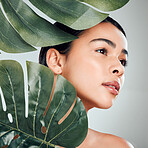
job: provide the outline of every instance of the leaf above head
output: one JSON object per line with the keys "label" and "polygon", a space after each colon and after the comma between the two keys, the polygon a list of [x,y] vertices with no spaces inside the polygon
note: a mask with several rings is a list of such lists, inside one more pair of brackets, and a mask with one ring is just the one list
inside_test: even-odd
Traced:
{"label": "leaf above head", "polygon": [[28,62],[27,61],[28,84],[28,103],[29,101],[28,118],[25,117],[25,111],[24,78],[22,69],[19,63],[15,61],[9,60],[2,60],[0,63],[0,121],[0,147],[43,147],[55,147],[55,145],[59,145],[65,147],[75,147],[81,144],[85,137],[87,133],[88,126],[87,119],[87,115],[84,107],[80,99],[76,98],[76,93],[75,89],[70,82],[69,82],[63,77],[59,75],[55,78],[52,71],[48,68],[42,65],[36,63]]}
{"label": "leaf above head", "polygon": [[100,9],[98,10],[107,11],[113,11],[118,9],[122,7],[127,3],[130,1],[128,0],[77,0],[83,2],[84,2],[93,6],[96,8]]}
{"label": "leaf above head", "polygon": [[74,29],[81,30],[89,28],[97,24],[103,20],[108,16],[108,14],[102,13],[98,11],[97,11],[90,7],[76,0],[38,0],[29,0],[32,4],[48,16],[53,19],[70,27]]}
{"label": "leaf above head", "polygon": [[10,24],[4,16],[0,8],[0,49],[6,52],[11,53],[19,53],[33,51],[37,50],[35,48],[31,46],[23,40]]}
{"label": "leaf above head", "polygon": [[[2,6],[7,17],[13,27],[19,34],[27,43],[37,47],[41,47],[50,46],[67,42],[74,40],[76,37],[69,34],[59,29],[49,22],[37,15],[28,5],[23,2],[23,0],[1,0]],[[16,43],[17,45],[17,40]]]}

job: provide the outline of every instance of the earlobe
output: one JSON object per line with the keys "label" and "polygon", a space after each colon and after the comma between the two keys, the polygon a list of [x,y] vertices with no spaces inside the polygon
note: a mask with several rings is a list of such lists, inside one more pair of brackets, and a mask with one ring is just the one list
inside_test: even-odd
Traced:
{"label": "earlobe", "polygon": [[54,73],[55,74],[61,74],[62,73],[62,69],[63,65],[62,66],[63,61],[62,63],[63,58],[62,60],[61,55],[56,49],[53,48],[50,48],[47,52],[46,58],[46,62],[48,66]]}

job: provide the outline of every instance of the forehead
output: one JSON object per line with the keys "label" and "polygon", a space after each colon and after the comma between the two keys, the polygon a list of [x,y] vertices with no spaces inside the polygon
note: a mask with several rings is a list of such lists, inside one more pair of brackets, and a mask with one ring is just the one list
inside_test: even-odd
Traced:
{"label": "forehead", "polygon": [[102,22],[104,23],[100,23],[95,26],[88,29],[83,32],[81,36],[80,34],[80,38],[83,40],[84,39],[89,42],[90,41],[93,39],[96,39],[102,37],[100,38],[104,38],[112,41],[121,46],[124,46],[122,47],[127,49],[127,40],[125,36],[117,27],[112,24],[108,22]]}

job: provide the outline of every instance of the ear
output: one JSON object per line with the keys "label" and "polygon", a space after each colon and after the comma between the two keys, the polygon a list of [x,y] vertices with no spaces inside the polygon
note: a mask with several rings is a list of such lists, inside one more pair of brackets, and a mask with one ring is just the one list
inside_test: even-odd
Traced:
{"label": "ear", "polygon": [[55,74],[61,74],[62,72],[64,61],[64,56],[59,53],[59,51],[55,50],[57,49],[51,48],[47,51],[46,58],[46,62],[48,66],[54,73]]}

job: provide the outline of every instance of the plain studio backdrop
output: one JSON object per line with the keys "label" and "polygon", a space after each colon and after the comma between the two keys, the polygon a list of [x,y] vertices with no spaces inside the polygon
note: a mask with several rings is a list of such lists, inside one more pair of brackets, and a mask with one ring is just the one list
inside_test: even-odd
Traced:
{"label": "plain studio backdrop", "polygon": [[[148,148],[148,118],[147,114],[148,110],[148,77],[147,79],[148,73],[148,62],[147,58],[148,54],[148,45],[147,47],[148,41],[148,0],[130,0],[130,2],[122,8],[116,11],[112,12],[110,16],[117,20],[123,27],[126,32],[129,45],[129,58],[128,65],[126,69],[126,77],[124,86],[120,94],[111,108],[107,110],[96,109],[96,108],[90,110],[88,114],[89,122],[89,127],[98,131],[113,134],[124,138],[131,142],[136,148]],[[19,61],[25,68],[25,60],[33,61],[38,62],[38,51],[33,53],[17,54],[8,54],[1,51],[0,59],[13,59]]]}

